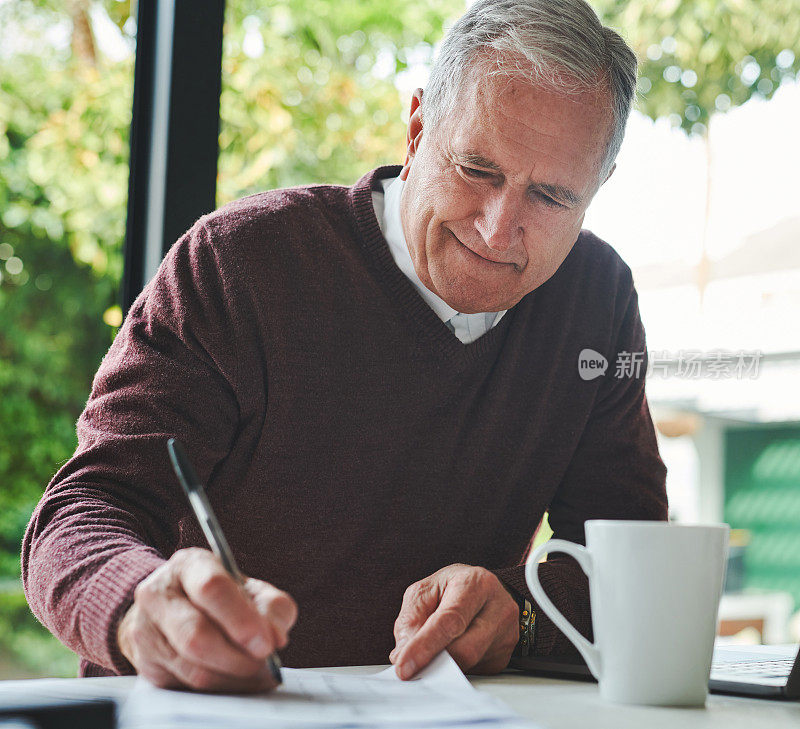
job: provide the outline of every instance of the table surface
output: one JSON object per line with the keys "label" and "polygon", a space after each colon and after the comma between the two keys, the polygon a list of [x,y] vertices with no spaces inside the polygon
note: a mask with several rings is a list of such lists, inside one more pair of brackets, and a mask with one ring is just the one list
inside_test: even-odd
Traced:
{"label": "table surface", "polygon": [[[605,702],[599,697],[598,684],[530,676],[511,670],[495,676],[469,677],[473,686],[502,700],[519,714],[545,729],[655,729],[680,727],[684,729],[759,729],[766,727],[777,729],[800,728],[800,702],[791,702],[710,694],[704,708],[679,708],[624,706]],[[96,689],[98,696],[123,696],[135,681],[134,677],[65,680],[64,685],[73,686],[81,696],[86,696],[88,688]],[[0,697],[14,694],[19,697],[28,689],[35,693],[36,681],[0,681]],[[317,669],[327,671],[354,674],[367,674],[377,672],[385,667],[366,666]]]}

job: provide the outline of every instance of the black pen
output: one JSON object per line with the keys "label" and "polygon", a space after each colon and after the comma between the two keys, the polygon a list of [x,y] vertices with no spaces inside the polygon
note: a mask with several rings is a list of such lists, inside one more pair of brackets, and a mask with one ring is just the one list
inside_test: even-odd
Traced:
{"label": "black pen", "polygon": [[[244,578],[238,567],[219,523],[208,500],[204,489],[182,445],[174,438],[170,438],[167,443],[168,452],[175,472],[186,494],[210,546],[215,555],[219,558],[226,570],[240,586],[244,586]],[[267,664],[275,681],[280,685],[282,681],[280,658],[274,653],[267,658]]]}

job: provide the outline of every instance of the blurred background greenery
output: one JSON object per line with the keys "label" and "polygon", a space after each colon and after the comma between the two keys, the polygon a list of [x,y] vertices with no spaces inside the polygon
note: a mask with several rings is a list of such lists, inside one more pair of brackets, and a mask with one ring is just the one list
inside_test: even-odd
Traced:
{"label": "blurred background greenery", "polygon": [[[88,395],[93,375],[123,318],[118,302],[125,224],[136,11],[129,0],[0,0],[0,503],[0,677],[75,675],[78,661],[38,624],[26,607],[19,580],[19,548],[25,525],[46,484],[77,446],[74,425]],[[464,11],[464,0],[371,0],[344,4],[321,0],[228,0],[224,37],[218,204],[263,189],[315,182],[352,183],[372,166],[403,161],[408,92],[431,59],[444,24]],[[688,133],[702,137],[708,133],[708,119],[756,95],[768,98],[784,76],[795,76],[799,62],[785,50],[796,46],[800,35],[798,1],[717,0],[596,0],[593,5],[608,23],[622,30],[643,61],[638,108],[652,117],[666,116]]]}

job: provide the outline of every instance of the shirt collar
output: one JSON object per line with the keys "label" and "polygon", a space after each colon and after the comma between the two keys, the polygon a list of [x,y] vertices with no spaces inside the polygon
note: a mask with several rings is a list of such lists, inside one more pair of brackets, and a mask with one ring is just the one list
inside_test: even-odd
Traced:
{"label": "shirt collar", "polygon": [[400,176],[382,180],[384,191],[384,205],[383,216],[377,215],[380,222],[382,217],[382,229],[395,262],[414,286],[417,291],[444,323],[459,312],[450,306],[440,297],[425,286],[419,278],[414,267],[408,248],[403,230],[400,212],[400,200],[404,183]]}
{"label": "shirt collar", "polygon": [[406,276],[421,296],[442,321],[446,323],[458,314],[462,327],[467,326],[471,332],[468,338],[470,342],[496,325],[507,311],[467,314],[463,314],[454,309],[436,294],[426,287],[419,278],[414,267],[405,238],[400,212],[400,202],[404,181],[399,177],[381,179],[383,193],[373,190],[372,199],[379,225],[396,264]]}

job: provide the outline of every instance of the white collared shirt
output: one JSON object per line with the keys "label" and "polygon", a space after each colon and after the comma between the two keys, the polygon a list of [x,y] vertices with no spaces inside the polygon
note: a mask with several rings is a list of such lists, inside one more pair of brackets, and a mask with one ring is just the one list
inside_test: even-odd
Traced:
{"label": "white collared shirt", "polygon": [[382,179],[383,193],[373,190],[372,199],[377,219],[395,262],[429,306],[463,343],[467,344],[476,340],[497,324],[506,311],[468,314],[459,312],[451,307],[440,297],[425,286],[419,278],[414,267],[405,238],[400,215],[400,200],[404,182],[397,177]]}

